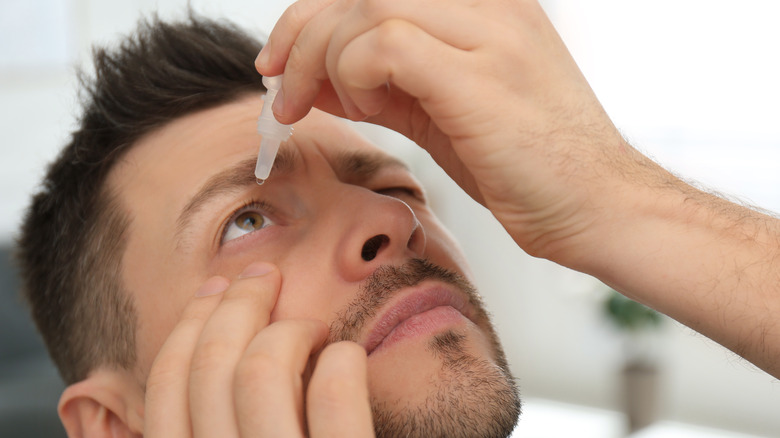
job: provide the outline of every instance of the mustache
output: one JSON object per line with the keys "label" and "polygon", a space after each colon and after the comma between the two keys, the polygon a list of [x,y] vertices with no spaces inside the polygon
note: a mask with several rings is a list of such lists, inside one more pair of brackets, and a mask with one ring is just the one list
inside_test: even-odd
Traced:
{"label": "mustache", "polygon": [[364,330],[368,322],[377,315],[380,309],[393,297],[403,289],[417,285],[426,280],[436,280],[452,286],[465,294],[475,311],[478,319],[483,320],[487,318],[481,297],[474,286],[462,275],[452,270],[442,267],[422,258],[414,258],[400,266],[388,265],[383,265],[376,269],[363,283],[357,297],[342,310],[338,314],[335,320],[331,323],[328,343],[343,341],[350,341],[357,342],[359,336]]}

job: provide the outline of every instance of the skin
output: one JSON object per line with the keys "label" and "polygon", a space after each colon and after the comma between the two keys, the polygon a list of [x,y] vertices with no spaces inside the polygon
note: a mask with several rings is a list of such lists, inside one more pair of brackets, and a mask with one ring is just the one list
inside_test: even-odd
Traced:
{"label": "skin", "polygon": [[[111,172],[109,183],[132,218],[122,267],[124,285],[133,296],[138,316],[138,366],[127,373],[99,369],[93,376],[117,374],[127,390],[124,409],[131,412],[123,427],[146,436],[369,436],[373,434],[370,400],[390,410],[426,404],[427,397],[452,374],[443,370],[444,356],[431,350],[430,341],[443,332],[461,335],[463,352],[486,363],[485,375],[499,374],[494,333],[478,301],[471,301],[456,317],[382,348],[367,357],[365,348],[372,326],[385,311],[409,296],[437,288],[468,301],[465,291],[436,278],[398,289],[343,342],[328,342],[329,328],[357,300],[363,285],[380,266],[400,266],[414,258],[424,258],[441,267],[469,276],[461,251],[427,206],[422,188],[406,169],[331,116],[315,111],[295,126],[295,134],[284,146],[288,164],[276,169],[261,187],[251,177],[259,141],[255,122],[263,101],[253,94],[229,104],[183,117],[140,140]],[[187,207],[217,174],[234,168],[240,184],[224,190],[195,207]],[[340,157],[347,153],[369,154],[385,164],[364,174],[344,171]],[[380,234],[387,238],[370,261],[361,257],[365,242]],[[237,210],[265,223],[265,227],[242,229],[235,226]],[[69,411],[81,393],[69,388],[59,407],[68,427]],[[273,207],[241,207],[258,198]]]}
{"label": "skin", "polygon": [[705,193],[679,180],[631,147],[612,124],[537,1],[519,0],[432,2],[351,0],[302,0],[291,6],[277,23],[255,65],[263,75],[286,75],[274,105],[275,116],[284,123],[293,123],[314,107],[356,120],[366,120],[401,132],[423,147],[463,189],[492,212],[520,247],[529,253],[597,277],[629,297],[653,307],[721,343],[774,376],[780,378],[780,305],[779,220]]}

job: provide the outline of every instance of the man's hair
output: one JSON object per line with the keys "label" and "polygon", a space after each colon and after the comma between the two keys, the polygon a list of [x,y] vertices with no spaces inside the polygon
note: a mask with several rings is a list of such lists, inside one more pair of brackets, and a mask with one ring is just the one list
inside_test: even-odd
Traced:
{"label": "man's hair", "polygon": [[83,380],[91,370],[103,366],[128,370],[136,361],[136,314],[132,298],[122,285],[121,268],[130,218],[106,180],[117,160],[142,137],[177,118],[233,100],[246,93],[264,91],[259,74],[254,70],[253,62],[262,45],[259,41],[232,25],[196,16],[191,11],[185,21],[165,24],[156,17],[141,21],[136,31],[114,48],[93,49],[95,75],[80,74],[82,114],[69,142],[49,168],[39,192],[35,194],[25,216],[18,242],[18,257],[25,295],[39,330],[62,377],[68,384]]}

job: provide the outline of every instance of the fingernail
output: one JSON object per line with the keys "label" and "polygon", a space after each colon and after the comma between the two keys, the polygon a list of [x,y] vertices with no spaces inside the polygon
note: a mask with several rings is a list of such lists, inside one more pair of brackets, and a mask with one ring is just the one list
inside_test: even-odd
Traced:
{"label": "fingernail", "polygon": [[272,109],[275,115],[280,116],[285,116],[284,109],[285,111],[284,98],[284,91],[282,87],[277,93],[274,99]]}
{"label": "fingernail", "polygon": [[196,291],[195,296],[198,297],[202,297],[214,295],[224,292],[228,287],[230,283],[226,278],[220,276],[216,276],[209,279]]}
{"label": "fingernail", "polygon": [[244,270],[238,277],[240,279],[255,277],[263,276],[269,273],[273,270],[273,265],[267,263],[261,262],[257,262],[249,265]]}
{"label": "fingernail", "polygon": [[264,70],[269,67],[270,59],[270,50],[268,45],[266,44],[261,50],[258,55],[255,61],[255,64],[259,70]]}

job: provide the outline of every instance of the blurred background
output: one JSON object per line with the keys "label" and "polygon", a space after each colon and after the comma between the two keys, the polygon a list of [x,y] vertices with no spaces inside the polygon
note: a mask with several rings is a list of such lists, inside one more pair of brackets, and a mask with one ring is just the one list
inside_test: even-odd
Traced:
{"label": "blurred background", "polygon": [[[780,437],[780,382],[712,342],[671,320],[642,324],[648,317],[612,302],[606,287],[589,277],[523,254],[488,213],[462,194],[426,157],[399,135],[370,127],[359,126],[369,137],[409,161],[427,185],[436,208],[461,242],[497,325],[526,402],[516,437],[621,437],[627,431],[626,409],[636,410],[635,425],[650,424],[633,437]],[[780,211],[780,84],[780,25],[780,4],[774,1],[636,0],[547,0],[542,3],[610,115],[630,142],[676,173],[703,186],[773,211]],[[180,16],[188,3],[201,14],[232,19],[263,38],[289,3],[285,0],[125,0],[119,3],[94,0],[1,0],[0,5],[0,437],[64,436],[54,411],[62,387],[17,296],[18,284],[10,257],[19,218],[48,161],[57,153],[75,123],[75,66],[87,65],[91,43],[109,44],[131,29],[139,16],[156,11],[164,17]]]}

